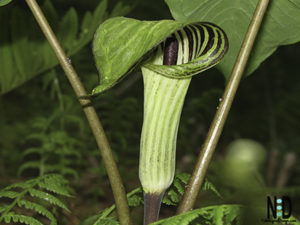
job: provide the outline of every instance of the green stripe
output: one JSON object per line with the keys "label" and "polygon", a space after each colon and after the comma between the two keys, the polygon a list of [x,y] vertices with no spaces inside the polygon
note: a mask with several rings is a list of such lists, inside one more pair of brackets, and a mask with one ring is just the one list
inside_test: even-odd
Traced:
{"label": "green stripe", "polygon": [[[228,46],[227,40],[223,31],[216,26],[206,23],[199,23],[204,32],[204,36],[200,37],[200,32],[196,26],[192,26],[196,29],[196,32],[188,27],[194,38],[193,49],[189,49],[188,38],[186,32],[182,29],[174,33],[178,41],[178,48],[177,65],[167,66],[163,65],[163,51],[160,44],[156,55],[150,63],[145,64],[142,68],[144,83],[144,120],[141,138],[141,143],[139,176],[145,193],[160,194],[166,190],[172,183],[175,171],[176,142],[180,117],[185,96],[187,92],[189,84],[191,80],[191,76],[213,66],[222,58],[226,51]],[[204,54],[202,54],[207,44],[211,41],[206,26],[211,27],[214,33],[213,43],[210,49]],[[189,51],[192,51],[192,61],[188,63]],[[198,38],[198,49],[196,49],[196,35]],[[218,40],[221,40],[221,44],[218,50]],[[217,50],[215,55],[211,54]],[[203,43],[200,47],[201,40]]]}
{"label": "green stripe", "polygon": [[[196,32],[199,38],[199,43],[201,43],[201,38],[203,41],[201,48],[195,59],[190,62],[185,64],[168,66],[164,65],[159,65],[151,63],[147,63],[143,66],[151,70],[155,72],[164,76],[173,78],[177,78],[177,79],[190,77],[206,70],[217,64],[222,58],[226,52],[228,48],[228,41],[225,34],[223,30],[216,26],[212,24],[208,23],[197,23],[202,27],[204,31],[204,37],[200,37],[200,32]],[[202,53],[207,45],[209,40],[209,36],[207,30],[204,26],[208,26],[212,28],[215,35],[214,43],[210,50],[206,53],[202,55]],[[215,51],[217,47],[218,40],[221,40],[221,45],[218,51],[218,54],[211,56],[211,53]],[[218,29],[221,35],[216,34]],[[195,26],[192,26],[196,29],[199,29]]]}
{"label": "green stripe", "polygon": [[[161,193],[170,185],[173,179],[175,168],[175,156],[177,133],[180,116],[186,92],[188,88],[191,78],[180,80],[157,75],[145,68],[142,69],[145,84],[145,88],[152,88],[145,97],[145,105],[150,105],[153,110],[149,109],[144,115],[144,122],[142,131],[141,144],[140,169],[140,179],[145,192],[148,193]],[[151,87],[159,87],[159,89],[153,88]],[[147,84],[155,84],[154,86]]]}

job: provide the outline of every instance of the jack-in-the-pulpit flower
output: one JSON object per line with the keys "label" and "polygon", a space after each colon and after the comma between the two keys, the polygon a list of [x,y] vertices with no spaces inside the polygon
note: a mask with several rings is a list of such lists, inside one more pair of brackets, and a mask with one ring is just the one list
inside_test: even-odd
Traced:
{"label": "jack-in-the-pulpit flower", "polygon": [[120,17],[107,20],[96,31],[93,47],[96,62],[100,75],[100,85],[94,89],[92,95],[98,94],[111,87],[138,65],[141,65],[144,82],[144,117],[140,147],[139,177],[145,194],[145,214],[144,224],[149,224],[157,219],[162,197],[165,191],[173,181],[175,170],[175,162],[177,133],[183,104],[192,76],[212,67],[222,59],[228,48],[228,42],[225,32],[217,26],[209,22],[183,23],[171,20],[155,21],[141,21]]}

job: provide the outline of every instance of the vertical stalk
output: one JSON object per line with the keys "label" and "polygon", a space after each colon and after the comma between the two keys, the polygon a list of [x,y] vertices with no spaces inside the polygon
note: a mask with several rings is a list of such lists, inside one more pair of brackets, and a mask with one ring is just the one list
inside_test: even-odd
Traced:
{"label": "vertical stalk", "polygon": [[[130,213],[128,205],[125,191],[117,166],[113,156],[112,151],[99,119],[94,108],[91,103],[90,99],[79,99],[80,104],[83,106],[83,110],[86,116],[93,133],[102,156],[102,158],[106,168],[111,185],[116,205],[118,217],[121,225],[131,225]],[[27,3],[40,27],[57,57],[77,97],[87,95],[87,93],[76,72],[69,61],[65,53],[61,47],[56,37],[36,1],[37,0],[26,0]]]}
{"label": "vertical stalk", "polygon": [[144,225],[150,224],[158,220],[161,203],[161,201],[166,190],[171,184],[173,180],[175,171],[176,142],[180,117],[186,93],[192,78],[180,79],[168,78],[142,67],[144,84],[144,119],[141,138],[140,165],[139,170],[139,176],[144,192]]}
{"label": "vertical stalk", "polygon": [[159,215],[161,204],[162,199],[164,195],[164,192],[160,194],[156,194],[146,193],[144,195],[144,225],[147,225],[157,221],[159,217]]}
{"label": "vertical stalk", "polygon": [[206,139],[200,154],[197,161],[193,172],[186,190],[177,212],[178,214],[186,212],[192,209],[194,205],[199,191],[202,184],[209,164],[225,123],[228,114],[234,98],[242,76],[247,62],[253,46],[254,42],[262,21],[264,14],[266,11],[269,1],[270,0],[259,0],[255,11],[250,24],[234,66],[229,80],[225,90],[223,96],[210,128]]}

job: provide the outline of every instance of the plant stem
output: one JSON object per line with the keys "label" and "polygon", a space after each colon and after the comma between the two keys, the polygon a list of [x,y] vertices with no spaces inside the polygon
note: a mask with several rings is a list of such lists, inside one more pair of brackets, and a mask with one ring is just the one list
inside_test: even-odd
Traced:
{"label": "plant stem", "polygon": [[159,217],[159,213],[163,196],[164,196],[164,192],[160,194],[154,194],[148,193],[144,194],[144,225],[148,225],[152,223],[157,221]]}
{"label": "plant stem", "polygon": [[[117,166],[113,156],[112,151],[99,119],[94,108],[91,103],[91,100],[87,99],[79,99],[80,104],[83,106],[83,110],[86,116],[95,138],[103,159],[108,175],[111,185],[116,205],[119,220],[121,225],[127,225],[131,224],[130,213],[128,205],[125,191]],[[26,0],[27,3],[40,27],[47,39],[50,45],[54,51],[69,81],[77,96],[78,97],[88,95],[76,72],[69,61],[65,53],[61,47],[56,37],[48,23],[40,8],[35,0]]]}
{"label": "plant stem", "polygon": [[178,214],[186,212],[192,209],[194,205],[199,191],[202,184],[209,164],[222,131],[228,114],[238,87],[251,51],[257,34],[261,24],[263,17],[268,5],[269,0],[259,0],[241,48],[232,71],[230,78],[226,87],[221,101],[212,123],[205,141],[186,190],[177,212]]}

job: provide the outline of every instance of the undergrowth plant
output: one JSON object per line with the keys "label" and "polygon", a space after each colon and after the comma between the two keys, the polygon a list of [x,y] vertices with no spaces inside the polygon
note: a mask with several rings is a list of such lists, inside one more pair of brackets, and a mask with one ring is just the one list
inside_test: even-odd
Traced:
{"label": "undergrowth plant", "polygon": [[58,224],[56,217],[54,208],[60,208],[64,210],[69,211],[65,203],[61,200],[62,196],[71,197],[70,191],[70,187],[68,187],[68,181],[60,175],[51,174],[45,175],[19,183],[15,183],[5,188],[0,191],[0,199],[9,199],[0,205],[0,210],[1,214],[0,218],[0,222],[11,223],[24,223],[30,225],[43,225],[48,220],[51,225]]}
{"label": "undergrowth plant", "polygon": [[[188,182],[190,175],[185,173],[180,173],[175,175],[173,184],[167,190],[162,200],[162,203],[167,206],[175,206],[179,204],[180,199],[184,192],[185,186]],[[235,205],[232,205],[232,209],[230,205],[225,206],[219,206],[209,207],[209,209],[205,209],[201,212],[198,210],[194,212],[189,213],[188,217],[182,220],[184,218],[173,218],[169,220],[163,221],[162,220],[162,224],[171,224],[178,220],[175,224],[189,224],[187,223],[201,216],[199,215],[203,215],[212,219],[214,218],[214,214],[210,213],[210,211],[216,210],[217,213],[219,207],[227,210],[228,211],[233,210],[231,213],[232,221],[241,215],[238,210],[234,211],[235,208],[239,206]],[[92,225],[90,224],[99,225],[108,223],[111,224],[119,224],[117,220],[113,215],[115,209],[115,205],[112,206],[103,210],[96,215],[90,217],[83,221],[82,225]],[[128,203],[131,208],[135,208],[140,206],[144,204],[143,189],[139,187],[127,194]],[[214,185],[210,181],[206,180],[203,186],[202,191],[210,191],[219,198],[222,199],[222,197]],[[219,214],[215,219],[220,220],[229,212],[223,214]],[[180,217],[185,217],[184,215]]]}
{"label": "undergrowth plant", "polygon": [[78,150],[83,147],[80,142],[76,139],[70,136],[63,130],[59,130],[47,132],[42,130],[46,121],[42,121],[46,118],[36,118],[36,120],[31,122],[36,126],[38,122],[43,127],[36,130],[38,132],[29,134],[24,140],[27,142],[28,148],[24,150],[23,154],[24,162],[19,168],[18,174],[20,175],[24,172],[29,169],[33,170],[37,170],[39,175],[43,175],[49,173],[57,173],[61,174],[65,176],[70,176],[77,179],[78,177],[78,173],[75,168],[80,165],[80,162],[83,157],[81,155],[82,153]]}
{"label": "undergrowth plant", "polygon": [[[0,62],[7,62],[0,66],[0,93],[4,94],[40,73],[44,73],[44,89],[50,90],[52,98],[57,101],[56,108],[46,116],[39,116],[28,122],[30,132],[22,137],[22,162],[18,167],[18,175],[33,174],[37,177],[10,185],[0,190],[0,223],[49,224],[59,224],[70,212],[64,199],[74,194],[67,180],[84,180],[77,168],[91,166],[99,178],[93,185],[100,195],[95,195],[95,199],[106,197],[100,184],[104,175],[108,176],[115,202],[116,203],[81,221],[77,218],[71,224],[92,225],[117,224],[126,225],[134,224],[130,212],[144,206],[144,224],[212,225],[261,223],[260,217],[253,218],[264,210],[254,193],[260,193],[259,197],[278,192],[265,188],[258,170],[249,157],[243,164],[244,154],[234,162],[236,154],[232,154],[224,163],[232,166],[222,165],[216,170],[219,177],[233,181],[234,185],[220,188],[206,174],[243,73],[249,76],[278,46],[294,43],[300,40],[299,26],[300,22],[299,0],[278,0],[269,4],[269,0],[213,1],[192,0],[186,2],[179,0],[165,0],[175,20],[144,21],[123,17],[132,8],[120,2],[114,7],[109,7],[106,0],[100,1],[93,12],[78,13],[73,7],[60,15],[52,1],[45,0],[41,10],[35,0],[26,0],[34,18],[18,7],[14,8],[7,3],[18,4],[10,0],[0,0],[0,5],[8,8],[0,14],[0,21],[3,32],[0,39],[4,44],[0,46]],[[216,107],[216,114],[208,131],[200,126],[192,132],[187,125],[183,130],[190,140],[198,138],[201,132],[207,134],[192,174],[177,173],[175,166],[176,145],[180,119],[185,97],[193,76],[216,65],[227,80],[226,88]],[[144,120],[141,136],[136,134],[137,126],[128,122],[140,123],[142,115],[136,112],[138,108],[137,98],[128,97],[116,100],[119,96],[109,92],[103,95],[94,108],[92,100],[136,70],[141,67],[144,86]],[[94,35],[93,52],[101,83],[88,95],[73,66],[73,56],[82,52]],[[90,133],[82,116],[72,114],[76,97],[67,96],[62,90],[60,80],[54,68],[60,63],[81,105],[96,141],[102,157],[101,166],[97,161],[95,151],[86,152],[90,149]],[[121,176],[117,164],[122,166],[122,175],[137,165],[136,160],[137,142],[140,137],[139,175],[141,186],[126,194],[123,182],[131,175]],[[187,103],[187,111],[203,110],[214,111],[206,108],[205,100],[195,98]],[[177,215],[159,220],[160,203],[171,209],[178,206]],[[213,203],[205,200],[195,205],[199,190],[203,193],[209,190],[214,197]],[[240,188],[239,201],[225,194],[231,188]],[[212,96],[221,96],[220,89],[215,87],[203,98],[210,102]],[[106,136],[95,109],[99,111],[105,129],[118,127],[119,131],[109,130]],[[183,143],[178,144],[183,149],[193,145]],[[46,37],[37,31],[36,21]],[[300,224],[296,217],[290,216],[296,225]],[[290,12],[281,17],[283,8]],[[96,73],[89,71],[84,79]],[[1,18],[11,18],[10,23]],[[204,119],[196,115],[196,120]],[[112,153],[111,146],[117,151]],[[247,187],[251,189],[248,194]]]}

